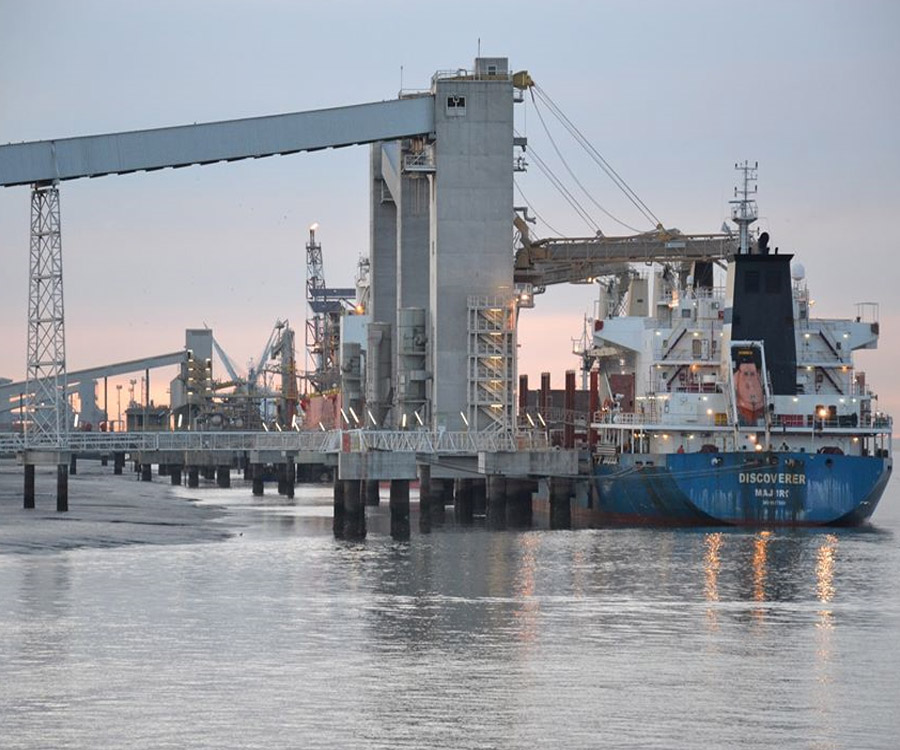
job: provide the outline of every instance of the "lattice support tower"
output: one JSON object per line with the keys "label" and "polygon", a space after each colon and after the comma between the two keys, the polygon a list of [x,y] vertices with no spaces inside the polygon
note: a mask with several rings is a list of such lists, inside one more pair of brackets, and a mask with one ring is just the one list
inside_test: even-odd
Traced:
{"label": "lattice support tower", "polygon": [[469,429],[477,431],[511,431],[515,429],[516,402],[515,396],[516,369],[516,297],[469,296],[468,301],[468,391],[467,418]]}
{"label": "lattice support tower", "polygon": [[26,445],[55,447],[62,448],[68,444],[68,424],[66,404],[67,375],[66,370],[63,285],[59,192],[57,184],[35,184],[32,190],[29,283],[26,408],[27,414]]}

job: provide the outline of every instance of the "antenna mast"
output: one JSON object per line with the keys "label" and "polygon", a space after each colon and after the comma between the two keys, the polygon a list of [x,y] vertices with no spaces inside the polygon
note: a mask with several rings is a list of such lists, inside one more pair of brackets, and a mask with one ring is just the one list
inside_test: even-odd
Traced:
{"label": "antenna mast", "polygon": [[758,219],[758,211],[755,196],[757,192],[757,179],[758,161],[751,166],[746,160],[741,164],[735,163],[735,169],[743,173],[743,185],[734,189],[734,199],[728,202],[732,204],[732,220],[739,226],[740,249],[739,254],[750,254],[750,225]]}

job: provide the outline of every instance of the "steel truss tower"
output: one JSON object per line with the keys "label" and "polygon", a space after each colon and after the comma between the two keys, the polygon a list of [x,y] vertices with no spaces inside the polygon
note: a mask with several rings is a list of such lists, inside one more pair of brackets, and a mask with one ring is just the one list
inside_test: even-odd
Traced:
{"label": "steel truss tower", "polygon": [[313,317],[306,320],[306,346],[308,355],[312,360],[312,368],[307,364],[306,378],[313,391],[319,393],[338,387],[340,383],[339,360],[340,320],[344,307],[342,301],[354,298],[357,290],[350,288],[327,288],[325,284],[321,244],[316,241],[317,223],[309,227],[309,240],[306,246],[307,256],[307,272],[306,281],[307,301]]}
{"label": "steel truss tower", "polygon": [[30,250],[26,404],[27,418],[25,432],[26,445],[56,447],[64,447],[67,443],[68,428],[66,402],[67,375],[66,370],[62,259],[59,196],[57,184],[39,183],[32,188]]}

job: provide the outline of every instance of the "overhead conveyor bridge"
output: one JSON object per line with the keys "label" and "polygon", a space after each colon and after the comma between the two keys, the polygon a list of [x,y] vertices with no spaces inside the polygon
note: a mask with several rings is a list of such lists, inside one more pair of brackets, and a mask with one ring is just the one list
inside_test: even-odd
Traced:
{"label": "overhead conveyor bridge", "polygon": [[200,165],[394,140],[431,134],[434,128],[434,98],[430,94],[408,98],[326,109],[218,122],[12,144],[0,146],[0,186],[30,185],[90,177]]}
{"label": "overhead conveyor bridge", "polygon": [[674,230],[661,230],[628,237],[598,237],[563,239],[548,239],[531,242],[523,236],[523,246],[516,252],[515,269],[516,283],[529,283],[539,288],[554,284],[578,282],[621,271],[628,263],[689,263],[693,261],[726,261],[738,251],[738,237],[725,234],[700,234],[684,235]]}

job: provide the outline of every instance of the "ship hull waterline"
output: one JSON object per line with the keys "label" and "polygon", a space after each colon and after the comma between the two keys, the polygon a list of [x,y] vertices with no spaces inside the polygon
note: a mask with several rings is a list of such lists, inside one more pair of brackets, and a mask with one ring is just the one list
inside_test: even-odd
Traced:
{"label": "ship hull waterline", "polygon": [[781,527],[857,526],[865,523],[876,509],[892,471],[892,458],[884,457],[779,452],[748,455],[744,453],[634,455],[621,458],[618,464],[599,464],[594,467],[590,490],[572,503],[572,524],[580,527],[625,526],[724,526]]}

